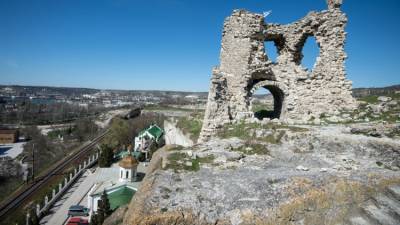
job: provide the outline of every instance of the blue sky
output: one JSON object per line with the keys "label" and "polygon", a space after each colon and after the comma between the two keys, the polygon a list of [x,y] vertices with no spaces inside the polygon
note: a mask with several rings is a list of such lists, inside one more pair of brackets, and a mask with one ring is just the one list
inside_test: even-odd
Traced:
{"label": "blue sky", "polygon": [[[268,18],[269,22],[289,23],[301,18],[311,10],[321,10],[326,8],[325,0],[156,0],[0,0],[0,84],[40,85],[85,87],[109,89],[146,89],[204,91],[208,90],[212,67],[218,65],[222,27],[224,18],[237,8],[243,8],[256,12],[272,10],[272,14]],[[366,0],[362,1],[346,0],[342,8],[349,18],[346,48],[349,57],[346,63],[349,80],[353,80],[353,87],[383,86],[400,83],[400,75],[398,71],[400,52],[400,45],[397,41],[400,35],[400,0]],[[305,66],[313,65],[317,52],[310,41],[305,48]]]}

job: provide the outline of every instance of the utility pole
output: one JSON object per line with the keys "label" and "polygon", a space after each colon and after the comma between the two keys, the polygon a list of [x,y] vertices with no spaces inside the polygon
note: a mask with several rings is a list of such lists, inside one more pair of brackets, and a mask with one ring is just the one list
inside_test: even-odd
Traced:
{"label": "utility pole", "polygon": [[35,162],[34,153],[35,155],[34,151],[35,145],[33,142],[32,153],[32,180],[34,183],[35,176],[34,172],[35,172],[34,168],[35,166]]}

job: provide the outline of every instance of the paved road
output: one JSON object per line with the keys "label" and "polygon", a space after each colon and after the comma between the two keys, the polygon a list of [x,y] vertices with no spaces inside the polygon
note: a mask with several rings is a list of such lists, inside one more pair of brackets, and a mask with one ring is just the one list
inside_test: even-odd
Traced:
{"label": "paved road", "polygon": [[57,201],[49,211],[49,214],[41,220],[40,224],[53,225],[64,225],[68,218],[68,208],[72,205],[76,205],[78,204],[87,207],[87,194],[92,186],[94,185],[95,181],[96,175],[87,170],[68,191]]}

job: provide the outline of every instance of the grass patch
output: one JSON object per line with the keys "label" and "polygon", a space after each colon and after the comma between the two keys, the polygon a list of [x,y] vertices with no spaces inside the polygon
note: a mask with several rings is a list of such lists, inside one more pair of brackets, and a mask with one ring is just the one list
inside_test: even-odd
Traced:
{"label": "grass patch", "polygon": [[161,208],[161,212],[167,212],[169,210],[166,208]]}
{"label": "grass patch", "polygon": [[[243,140],[256,140],[273,144],[277,144],[281,143],[281,138],[285,135],[286,131],[284,130],[289,130],[293,132],[304,132],[308,131],[308,129],[300,127],[284,125],[281,125],[273,123],[264,124],[256,123],[248,123],[240,122],[242,123],[233,124],[224,126],[218,133],[219,138],[228,138],[235,137],[239,138]],[[258,130],[272,130],[272,134],[269,134],[264,136],[256,137],[255,132]]]}
{"label": "grass patch", "polygon": [[365,101],[369,103],[376,103],[378,102],[378,98],[379,96],[383,96],[392,98],[392,100],[400,100],[400,93],[398,93],[392,92],[394,93],[389,93],[378,95],[371,95],[363,97],[357,98],[358,100]]}
{"label": "grass patch", "polygon": [[189,134],[191,139],[195,142],[196,142],[200,134],[200,133],[202,126],[202,121],[199,119],[192,117],[189,118],[185,117],[180,117],[177,123],[177,127],[181,129],[184,133]]}
{"label": "grass patch", "polygon": [[190,112],[195,111],[195,109],[181,108],[169,106],[167,105],[148,105],[144,107],[144,110],[149,110],[149,111],[153,110],[162,111],[181,111]]}
{"label": "grass patch", "polygon": [[196,171],[200,170],[200,163],[198,159],[196,158],[197,159],[192,159],[191,162],[192,164],[190,170],[192,171]]}
{"label": "grass patch", "polygon": [[273,107],[272,105],[264,104],[253,104],[252,106],[252,110],[254,113],[257,112],[265,110],[268,111],[273,111]]}
{"label": "grass patch", "polygon": [[393,129],[387,136],[391,138],[400,137],[400,127],[397,127]]}
{"label": "grass patch", "polygon": [[241,123],[224,126],[222,130],[218,132],[218,136],[222,138],[226,138],[237,137],[241,139],[245,139],[249,138],[249,134],[248,131],[252,128],[251,126],[253,125],[249,124],[245,124],[244,122],[241,122]]}
{"label": "grass patch", "polygon": [[172,146],[166,149],[168,151],[180,151],[184,149],[184,147],[180,145],[174,145],[176,146]]}
{"label": "grass patch", "polygon": [[255,143],[249,143],[251,144],[246,144],[238,148],[234,149],[233,150],[233,151],[240,152],[246,155],[269,155],[270,153],[270,152],[266,146],[261,144]]}
{"label": "grass patch", "polygon": [[[367,118],[371,121],[386,121],[390,123],[394,123],[398,121],[399,121],[399,117],[400,111],[399,105],[395,106],[391,105],[390,107],[389,105],[389,110],[386,112],[380,112],[380,113],[376,115],[372,112],[373,111],[366,106],[369,104],[373,104],[375,105],[380,103],[378,99],[379,95],[371,95],[369,96],[362,97],[357,99],[366,103],[361,103],[358,108],[353,112],[351,112],[352,118],[360,113],[364,113],[365,114],[359,118],[362,119],[367,119]],[[392,100],[396,100],[399,101],[400,99],[400,94],[398,93],[393,93],[392,94],[380,95],[392,98]]]}
{"label": "grass patch", "polygon": [[172,162],[177,162],[183,160],[187,158],[187,154],[182,152],[174,152],[169,155],[168,156],[168,160]]}
{"label": "grass patch", "polygon": [[8,178],[0,177],[0,190],[1,188],[0,197],[0,202],[4,200],[8,197],[16,190],[23,185],[24,182],[21,178],[17,177],[10,177]]}
{"label": "grass patch", "polygon": [[55,140],[53,139],[58,139],[59,136],[64,137],[70,137],[74,134],[76,133],[77,129],[75,126],[70,126],[69,128],[59,129],[55,129],[48,132],[47,135],[50,139]]}
{"label": "grass patch", "polygon": [[378,100],[378,96],[374,95],[371,95],[367,96],[359,98],[359,100],[372,104],[375,104],[379,102]]}
{"label": "grass patch", "polygon": [[184,170],[191,171],[196,171],[200,168],[199,167],[196,163],[193,163],[193,159],[189,159],[188,155],[186,153],[180,152],[174,152],[169,155],[168,156],[168,162],[165,168],[166,170],[171,169],[175,171],[176,172]]}
{"label": "grass patch", "polygon": [[272,134],[262,137],[259,138],[259,140],[269,143],[274,144],[280,144],[283,136],[284,136],[285,132],[284,130],[279,130],[281,131],[278,131]]}
{"label": "grass patch", "polygon": [[[336,122],[329,121],[329,118],[324,118],[323,121],[330,124],[346,124],[364,122],[366,119],[370,122],[379,121],[385,121],[391,123],[395,123],[399,121],[400,119],[399,117],[400,113],[400,107],[398,106],[389,106],[388,111],[384,112],[374,113],[373,110],[368,107],[368,103],[364,102],[363,102],[359,104],[358,108],[353,111],[345,111],[341,112],[340,117],[343,117],[344,114],[348,114],[351,116],[348,120]],[[368,99],[372,97],[367,95],[366,99],[368,96]],[[375,104],[374,102],[368,102],[371,104]],[[377,100],[376,104],[379,103]]]}
{"label": "grass patch", "polygon": [[205,157],[199,157],[195,158],[199,161],[197,162],[205,164],[213,163],[214,159],[215,159],[214,155],[209,155]]}
{"label": "grass patch", "polygon": [[171,169],[175,171],[175,172],[184,171],[196,171],[200,170],[200,164],[212,163],[214,159],[214,155],[210,155],[206,157],[197,157],[193,159],[189,157],[186,153],[180,152],[172,152],[168,157],[168,162],[165,168],[164,169],[166,170]]}
{"label": "grass patch", "polygon": [[392,123],[394,123],[400,119],[398,115],[400,114],[400,112],[398,111],[390,111],[386,112],[383,112],[379,115],[381,116],[376,119],[378,120],[382,120]]}

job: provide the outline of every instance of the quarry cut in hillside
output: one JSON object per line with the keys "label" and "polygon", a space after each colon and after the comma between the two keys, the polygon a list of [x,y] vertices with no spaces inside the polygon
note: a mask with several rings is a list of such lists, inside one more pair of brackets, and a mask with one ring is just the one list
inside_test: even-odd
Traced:
{"label": "quarry cut in hillside", "polygon": [[177,127],[176,122],[177,121],[171,120],[165,120],[164,122],[165,136],[165,140],[167,145],[176,144],[176,145],[187,146],[191,146],[195,143],[192,142],[194,141],[190,139],[189,135],[183,133],[183,131]]}

